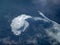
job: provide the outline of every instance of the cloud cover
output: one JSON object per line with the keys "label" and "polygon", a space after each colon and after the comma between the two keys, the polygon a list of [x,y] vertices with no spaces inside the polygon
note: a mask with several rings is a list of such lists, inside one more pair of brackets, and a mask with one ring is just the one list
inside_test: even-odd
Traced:
{"label": "cloud cover", "polygon": [[[23,14],[16,17],[12,20],[11,25],[10,24],[12,31],[16,35],[19,35],[26,30],[26,28],[28,28],[29,25],[29,22],[26,21],[25,19],[31,18],[30,19],[34,19],[36,22],[37,20],[42,20],[49,23],[49,22],[52,22],[53,25],[51,27],[44,29],[48,35],[50,36],[59,42],[60,42],[60,24],[56,23],[55,21],[50,20],[49,18],[46,17],[42,12],[39,12],[40,15],[43,16],[44,18],[41,18],[41,17],[33,17],[28,15],[29,15]],[[23,27],[22,31],[20,28],[22,28]],[[24,27],[23,26],[24,26]],[[19,29],[19,30],[18,29]]]}
{"label": "cloud cover", "polygon": [[[10,25],[12,29],[12,32],[16,35],[20,35],[22,31],[26,31],[25,30],[29,25],[30,24],[26,21],[25,20],[25,19],[30,18],[32,17],[30,16],[28,16],[24,14],[20,15],[22,16],[15,17],[12,21],[11,25]],[[20,28],[24,27],[23,26],[25,27],[21,30]]]}

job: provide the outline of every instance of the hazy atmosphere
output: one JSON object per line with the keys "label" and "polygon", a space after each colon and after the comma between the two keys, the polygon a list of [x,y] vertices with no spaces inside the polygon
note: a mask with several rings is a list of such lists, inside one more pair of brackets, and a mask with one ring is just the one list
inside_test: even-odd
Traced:
{"label": "hazy atmosphere", "polygon": [[[11,45],[15,44],[18,45],[16,44],[21,45],[60,45],[60,0],[0,0],[0,45],[8,45],[12,44]],[[23,15],[24,13],[24,17]]]}

